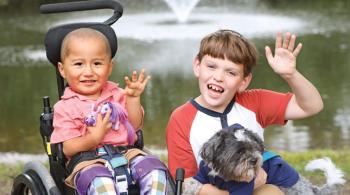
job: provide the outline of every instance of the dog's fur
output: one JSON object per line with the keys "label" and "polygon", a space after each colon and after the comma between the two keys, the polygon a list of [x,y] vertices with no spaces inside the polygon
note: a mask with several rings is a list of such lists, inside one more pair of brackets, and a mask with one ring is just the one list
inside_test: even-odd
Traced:
{"label": "dog's fur", "polygon": [[[218,132],[207,141],[203,146],[200,155],[204,161],[212,171],[208,174],[215,176],[219,176],[226,181],[232,180],[249,182],[256,176],[258,168],[262,166],[262,154],[264,150],[263,142],[256,133],[254,133],[238,125],[229,127]],[[327,184],[320,188],[315,186],[302,176],[300,178],[296,184],[289,188],[280,188],[287,195],[334,195],[339,193],[339,184],[343,184],[345,181],[343,178],[343,173],[338,169],[334,165],[330,160],[326,158],[312,161],[306,166],[307,170],[312,170],[319,169],[324,171],[327,178]],[[197,180],[192,178],[186,181],[185,181],[183,194],[195,194],[201,186]]]}
{"label": "dog's fur", "polygon": [[217,175],[227,181],[231,180],[240,181],[244,181],[248,182],[252,180],[256,175],[257,171],[262,164],[262,154],[264,150],[264,146],[262,140],[255,134],[250,131],[245,130],[244,128],[238,129],[228,128],[218,132],[206,142],[203,146],[200,154],[202,158],[212,170],[210,174],[214,176]]}

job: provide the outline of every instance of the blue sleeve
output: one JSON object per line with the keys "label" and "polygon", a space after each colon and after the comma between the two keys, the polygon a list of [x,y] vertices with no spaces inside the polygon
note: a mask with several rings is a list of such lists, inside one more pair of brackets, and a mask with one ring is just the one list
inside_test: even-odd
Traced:
{"label": "blue sleeve", "polygon": [[200,183],[205,184],[209,183],[209,181],[208,174],[210,170],[209,169],[205,164],[204,161],[201,161],[199,167],[199,169],[197,173],[193,178],[200,182]]}
{"label": "blue sleeve", "polygon": [[275,157],[268,160],[263,163],[263,168],[267,174],[267,183],[283,187],[290,187],[294,185],[299,179],[299,176],[298,172],[285,161],[280,157],[278,156],[279,157]]}

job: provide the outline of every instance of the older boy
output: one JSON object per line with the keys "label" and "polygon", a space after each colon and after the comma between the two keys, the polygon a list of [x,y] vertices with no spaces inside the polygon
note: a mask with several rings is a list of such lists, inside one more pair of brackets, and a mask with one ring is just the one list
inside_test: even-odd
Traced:
{"label": "older boy", "polygon": [[[296,70],[296,59],[302,47],[301,43],[295,47],[296,36],[286,33],[283,41],[282,33],[278,33],[276,38],[275,55],[273,56],[270,47],[265,48],[267,60],[272,69],[284,79],[291,88],[293,93],[284,94],[261,89],[246,90],[252,78],[251,70],[257,64],[257,52],[254,46],[239,33],[229,30],[220,30],[206,36],[201,42],[199,53],[194,60],[193,67],[194,73],[199,82],[200,95],[179,107],[173,112],[170,118],[167,129],[168,163],[173,176],[177,167],[183,167],[186,172],[186,178],[191,177],[196,174],[200,160],[199,151],[203,144],[213,135],[222,128],[238,123],[245,127],[254,131],[263,139],[263,132],[265,127],[272,124],[285,124],[287,120],[291,120],[308,117],[317,113],[323,108],[323,103],[320,95],[316,88],[302,75]],[[205,184],[199,189],[198,194],[228,194],[220,190],[209,184]],[[262,194],[271,194],[270,188],[265,186]],[[255,187],[259,187],[259,179],[256,179]],[[275,190],[275,194],[281,194],[282,192]],[[265,175],[261,168],[260,175]]]}

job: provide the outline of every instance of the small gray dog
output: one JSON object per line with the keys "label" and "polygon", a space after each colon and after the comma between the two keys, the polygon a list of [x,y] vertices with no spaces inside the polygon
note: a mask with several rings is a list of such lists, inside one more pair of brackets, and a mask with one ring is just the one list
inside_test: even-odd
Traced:
{"label": "small gray dog", "polygon": [[[234,194],[231,185],[243,185],[247,184],[253,185],[253,179],[256,177],[258,169],[263,165],[263,160],[264,144],[257,134],[245,128],[238,124],[235,124],[218,132],[207,141],[203,146],[200,154],[203,160],[200,164],[199,173],[195,176],[186,180],[184,184],[183,195],[197,194],[203,184],[210,183],[222,189],[228,190],[230,194]],[[270,178],[268,181],[277,186],[287,195],[335,195],[340,193],[340,184],[344,184],[343,173],[333,165],[329,158],[312,160],[306,167],[307,170],[312,170],[319,169],[325,172],[327,179],[327,184],[320,188],[314,185],[302,176],[295,173],[297,182],[290,187],[283,187],[272,181],[279,181]],[[237,187],[235,187],[235,194],[246,195],[252,194],[252,190],[245,190],[237,191]],[[269,179],[269,172],[267,172],[268,176]],[[204,177],[207,179],[200,179]]]}

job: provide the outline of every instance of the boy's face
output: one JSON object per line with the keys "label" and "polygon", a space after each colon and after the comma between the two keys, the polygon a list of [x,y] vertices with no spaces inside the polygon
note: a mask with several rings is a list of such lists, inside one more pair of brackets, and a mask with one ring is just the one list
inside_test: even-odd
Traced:
{"label": "boy's face", "polygon": [[236,93],[237,92],[245,90],[249,84],[252,77],[250,73],[248,76],[244,77],[244,69],[243,65],[234,63],[230,61],[225,59],[214,58],[208,55],[206,55],[202,58],[201,62],[197,59],[195,59],[193,66],[195,76],[199,79],[199,86],[201,95],[196,99],[202,106],[214,111],[223,112],[227,106],[231,101]]}
{"label": "boy's face", "polygon": [[100,95],[101,91],[103,87],[106,83],[111,73],[113,64],[112,64],[110,56],[108,55],[106,45],[103,39],[98,37],[81,38],[74,36],[76,37],[70,37],[67,43],[67,55],[62,59],[62,63],[59,63],[58,66],[60,73],[66,80],[72,90],[78,93],[88,97],[96,100]]}

